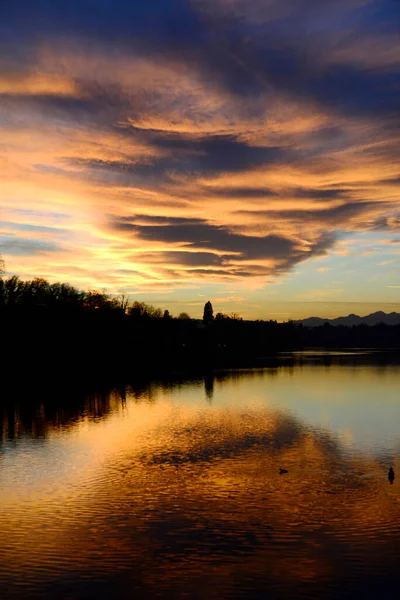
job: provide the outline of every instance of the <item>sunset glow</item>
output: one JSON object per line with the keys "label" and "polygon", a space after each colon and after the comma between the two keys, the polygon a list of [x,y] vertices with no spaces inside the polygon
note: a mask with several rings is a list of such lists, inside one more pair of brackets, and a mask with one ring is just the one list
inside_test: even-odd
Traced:
{"label": "sunset glow", "polygon": [[205,301],[211,299],[217,311],[240,313],[245,318],[286,319],[313,315],[331,317],[352,312],[364,315],[377,310],[400,312],[400,160],[399,13],[394,0],[158,0],[149,3],[121,0],[113,1],[6,0],[0,9],[0,249],[8,274],[69,282],[83,289],[96,288],[163,306],[175,314],[183,311],[200,318]]}

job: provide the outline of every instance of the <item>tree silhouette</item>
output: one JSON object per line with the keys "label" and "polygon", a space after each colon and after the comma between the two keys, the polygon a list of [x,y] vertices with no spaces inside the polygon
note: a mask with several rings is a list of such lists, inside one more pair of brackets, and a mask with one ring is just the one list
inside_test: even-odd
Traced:
{"label": "tree silhouette", "polygon": [[137,319],[149,319],[160,318],[164,315],[160,308],[156,308],[152,305],[147,304],[143,302],[136,301],[133,302],[128,311],[128,313],[132,318]]}
{"label": "tree silhouette", "polygon": [[117,303],[123,313],[126,314],[129,307],[129,299],[127,295],[123,292],[121,292],[117,299]]}
{"label": "tree silhouette", "polygon": [[188,313],[184,312],[181,312],[178,317],[178,319],[183,320],[189,320],[191,319]]}
{"label": "tree silhouette", "polygon": [[204,307],[203,318],[203,322],[208,325],[212,322],[214,318],[213,313],[213,309],[212,305],[210,301],[207,301]]}

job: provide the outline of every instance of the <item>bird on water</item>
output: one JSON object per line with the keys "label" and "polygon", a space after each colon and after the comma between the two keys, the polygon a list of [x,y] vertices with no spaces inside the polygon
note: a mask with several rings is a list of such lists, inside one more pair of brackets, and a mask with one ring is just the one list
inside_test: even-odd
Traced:
{"label": "bird on water", "polygon": [[281,475],[284,474],[288,473],[288,470],[281,468],[280,467],[279,472]]}
{"label": "bird on water", "polygon": [[388,473],[388,478],[390,482],[390,484],[394,484],[393,483],[395,477],[395,474],[393,469],[391,466]]}

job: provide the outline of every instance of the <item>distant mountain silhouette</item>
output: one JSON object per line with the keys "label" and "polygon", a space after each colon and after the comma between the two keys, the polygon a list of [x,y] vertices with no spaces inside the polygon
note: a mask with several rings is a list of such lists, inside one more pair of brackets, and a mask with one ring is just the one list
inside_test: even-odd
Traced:
{"label": "distant mountain silhouette", "polygon": [[332,319],[327,319],[316,317],[312,317],[295,321],[296,323],[300,323],[304,326],[309,327],[317,327],[329,323],[330,325],[337,326],[341,325],[346,326],[360,325],[363,324],[371,326],[382,323],[388,325],[400,325],[400,314],[395,312],[388,314],[382,311],[379,311],[363,317],[361,317],[355,314],[350,314],[345,317],[340,317]]}

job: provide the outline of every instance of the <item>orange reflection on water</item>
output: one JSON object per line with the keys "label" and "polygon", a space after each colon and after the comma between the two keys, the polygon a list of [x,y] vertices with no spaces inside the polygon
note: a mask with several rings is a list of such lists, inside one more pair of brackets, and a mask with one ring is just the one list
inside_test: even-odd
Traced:
{"label": "orange reflection on water", "polygon": [[[328,589],[359,590],[369,573],[390,578],[400,547],[400,508],[398,486],[387,481],[388,460],[400,474],[398,454],[393,453],[390,435],[380,446],[358,447],[353,436],[350,443],[342,443],[342,435],[320,423],[319,403],[334,424],[340,413],[344,424],[352,421],[356,410],[363,411],[366,425],[374,415],[375,403],[361,402],[361,395],[383,386],[388,394],[385,407],[389,414],[399,377],[397,372],[307,367],[219,376],[213,381],[196,381],[170,385],[151,385],[86,399],[75,412],[70,408],[70,428],[59,405],[43,430],[45,439],[33,440],[23,434],[24,413],[19,411],[19,439],[11,444],[6,440],[0,464],[4,490],[0,502],[0,524],[3,537],[0,582],[7,581],[12,592],[8,597],[23,598],[19,573],[32,591],[51,598],[48,586],[76,597],[108,597],[106,582],[114,589],[114,597],[198,597],[252,597],[266,589],[285,598],[329,596]],[[345,403],[346,385],[349,400],[358,388],[360,395],[350,406]],[[50,409],[41,407],[37,419],[50,419]],[[89,581],[89,588],[82,586],[82,580]],[[312,381],[318,393],[313,398]],[[289,472],[280,476],[281,466]],[[32,436],[40,429],[32,427]]]}

